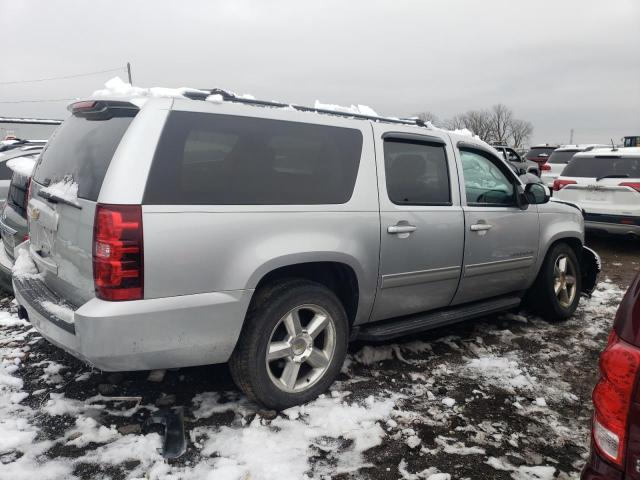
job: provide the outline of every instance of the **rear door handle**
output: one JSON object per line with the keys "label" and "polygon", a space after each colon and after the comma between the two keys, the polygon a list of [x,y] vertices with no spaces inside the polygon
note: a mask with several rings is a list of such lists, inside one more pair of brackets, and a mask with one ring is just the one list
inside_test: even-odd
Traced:
{"label": "rear door handle", "polygon": [[493,225],[485,223],[478,223],[470,226],[470,230],[473,231],[486,231],[490,230],[493,226]]}
{"label": "rear door handle", "polygon": [[412,225],[394,225],[392,226],[388,226],[387,231],[388,233],[393,234],[398,234],[409,233],[413,232],[417,230],[417,227]]}

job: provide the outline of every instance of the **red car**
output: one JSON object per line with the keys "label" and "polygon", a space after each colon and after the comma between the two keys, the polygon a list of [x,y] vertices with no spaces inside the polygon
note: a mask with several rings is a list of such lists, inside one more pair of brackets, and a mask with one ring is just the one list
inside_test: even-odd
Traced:
{"label": "red car", "polygon": [[608,343],[600,358],[600,378],[592,394],[594,409],[592,429],[592,446],[590,458],[582,473],[581,480],[631,480],[640,479],[640,312],[640,274],[638,274],[627,291],[618,309],[613,328],[609,336]]}

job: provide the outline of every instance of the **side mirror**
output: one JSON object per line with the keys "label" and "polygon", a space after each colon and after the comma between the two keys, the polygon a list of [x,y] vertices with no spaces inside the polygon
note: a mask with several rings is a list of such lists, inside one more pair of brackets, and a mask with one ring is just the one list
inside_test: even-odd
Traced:
{"label": "side mirror", "polygon": [[541,183],[528,183],[525,187],[524,191],[524,195],[526,199],[529,204],[543,204],[548,202],[551,197],[551,193],[549,188],[545,185]]}

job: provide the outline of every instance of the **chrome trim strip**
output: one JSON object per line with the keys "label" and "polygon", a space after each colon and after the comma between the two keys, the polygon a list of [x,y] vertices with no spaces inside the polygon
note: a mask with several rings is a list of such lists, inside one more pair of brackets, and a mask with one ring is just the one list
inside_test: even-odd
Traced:
{"label": "chrome trim strip", "polygon": [[466,265],[464,271],[464,278],[466,278],[502,272],[528,268],[533,265],[533,256],[528,256],[526,257],[522,257],[511,259],[488,262],[476,264]]}
{"label": "chrome trim strip", "polygon": [[398,287],[447,280],[454,280],[460,277],[461,266],[451,266],[447,267],[425,270],[399,273],[393,274],[383,275],[382,280],[381,289]]}

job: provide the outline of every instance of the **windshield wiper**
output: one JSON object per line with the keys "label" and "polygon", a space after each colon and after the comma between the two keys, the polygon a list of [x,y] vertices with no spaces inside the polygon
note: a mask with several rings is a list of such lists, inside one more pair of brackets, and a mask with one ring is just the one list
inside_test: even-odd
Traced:
{"label": "windshield wiper", "polygon": [[63,197],[41,190],[37,192],[40,197],[44,198],[52,203],[62,203],[74,207],[78,209],[82,209],[82,206]]}
{"label": "windshield wiper", "polygon": [[608,178],[629,178],[629,175],[627,174],[609,174],[611,175],[606,175],[598,177],[596,180],[597,181]]}

